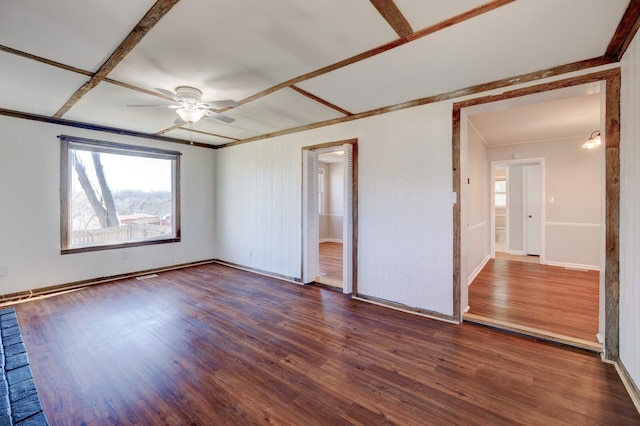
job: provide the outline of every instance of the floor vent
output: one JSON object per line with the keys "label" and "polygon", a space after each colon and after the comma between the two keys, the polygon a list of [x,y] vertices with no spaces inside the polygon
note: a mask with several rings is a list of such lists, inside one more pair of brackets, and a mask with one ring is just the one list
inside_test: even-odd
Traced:
{"label": "floor vent", "polygon": [[137,280],[144,280],[158,277],[158,275],[156,274],[151,274],[147,275],[141,276],[136,277]]}

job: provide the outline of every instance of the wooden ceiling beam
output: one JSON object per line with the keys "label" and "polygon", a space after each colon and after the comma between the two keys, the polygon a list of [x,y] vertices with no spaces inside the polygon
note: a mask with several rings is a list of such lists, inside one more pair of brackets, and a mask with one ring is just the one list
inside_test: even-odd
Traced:
{"label": "wooden ceiling beam", "polygon": [[176,123],[169,127],[159,131],[154,135],[160,136],[165,134],[169,132],[177,129],[181,127],[184,124],[180,124]]}
{"label": "wooden ceiling beam", "polygon": [[171,131],[176,130],[181,130],[193,132],[205,135],[217,137],[227,139],[233,141],[239,141],[240,139],[235,138],[228,136],[201,131],[199,130],[182,127],[186,123],[177,123],[173,125],[154,134],[157,136],[161,136]]}
{"label": "wooden ceiling beam", "polygon": [[614,34],[605,54],[608,57],[612,57],[619,62],[622,58],[632,40],[640,27],[640,0],[631,0]]}
{"label": "wooden ceiling beam", "polygon": [[188,128],[182,127],[180,127],[176,130],[179,130],[191,132],[208,136],[211,136],[225,139],[233,141],[239,141],[240,139],[232,137],[214,133]]}
{"label": "wooden ceiling beam", "polygon": [[16,55],[26,59],[32,60],[52,66],[72,72],[91,77],[93,74],[92,72],[84,70],[64,64],[22,51],[6,46],[0,44],[0,51]]}
{"label": "wooden ceiling beam", "polygon": [[304,90],[295,85],[291,85],[290,88],[303,95],[304,96],[309,98],[321,104],[337,111],[346,116],[350,116],[354,114],[342,108]]}
{"label": "wooden ceiling beam", "polygon": [[396,5],[393,0],[370,0],[373,5],[392,28],[397,33],[400,38],[408,36],[414,32],[409,22]]}
{"label": "wooden ceiling beam", "polygon": [[[510,3],[516,0],[494,0],[445,20],[441,22],[385,44],[338,62],[278,84],[237,102],[239,106],[263,97],[282,89],[319,76],[380,54],[415,40],[486,13]],[[220,110],[224,111],[230,108]]]}
{"label": "wooden ceiling beam", "polygon": [[[78,68],[51,60],[2,45],[0,45],[0,51],[8,53],[51,66],[72,72],[90,77],[91,77],[95,74],[89,71]],[[174,99],[159,92],[145,89],[122,82],[108,78],[104,78],[103,81],[129,89],[154,96],[165,99],[170,101],[174,101]]]}
{"label": "wooden ceiling beam", "polygon": [[[332,125],[415,107],[463,97],[511,86],[578,71],[614,63],[613,58],[599,57],[589,59],[517,76],[494,81],[414,100],[394,105],[354,114],[350,116],[328,120],[257,136],[217,146],[217,148],[225,148],[237,145],[275,137]],[[601,72],[602,76],[616,71],[606,70]],[[556,84],[556,81],[548,84],[551,85]]]}
{"label": "wooden ceiling beam", "polygon": [[91,78],[91,79],[78,89],[71,97],[53,116],[59,119],[74,106],[83,96],[104,80],[107,76],[127,55],[138,43],[157,23],[179,0],[158,0],[138,23],[124,40]]}
{"label": "wooden ceiling beam", "polygon": [[186,145],[193,145],[205,148],[217,149],[217,146],[203,143],[190,142],[185,140],[158,135],[112,127],[85,123],[66,119],[23,112],[19,111],[0,108],[0,116],[6,116],[21,119],[28,120],[83,129],[114,134],[162,141]]}

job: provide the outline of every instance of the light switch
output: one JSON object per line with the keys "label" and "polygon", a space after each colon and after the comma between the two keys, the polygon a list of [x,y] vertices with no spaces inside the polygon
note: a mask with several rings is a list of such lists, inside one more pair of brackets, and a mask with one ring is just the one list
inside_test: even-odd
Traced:
{"label": "light switch", "polygon": [[555,202],[555,198],[553,196],[549,196],[549,199],[548,197],[549,204],[554,204]]}

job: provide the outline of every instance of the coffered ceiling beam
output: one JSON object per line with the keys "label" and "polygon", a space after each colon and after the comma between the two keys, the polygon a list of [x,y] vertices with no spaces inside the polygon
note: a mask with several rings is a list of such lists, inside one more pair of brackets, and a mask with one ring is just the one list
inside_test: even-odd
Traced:
{"label": "coffered ceiling beam", "polygon": [[634,37],[640,26],[640,0],[631,0],[606,51],[605,56],[609,57],[613,57],[616,61],[620,61],[626,50]]}
{"label": "coffered ceiling beam", "polygon": [[124,40],[91,78],[91,79],[78,89],[71,97],[53,116],[59,118],[67,112],[86,94],[106,78],[109,73],[117,66],[138,43],[157,23],[179,0],[158,0],[138,23]]}
{"label": "coffered ceiling beam", "polygon": [[373,5],[398,35],[400,38],[408,36],[414,32],[410,24],[394,2],[393,0],[370,0]]}
{"label": "coffered ceiling beam", "polygon": [[292,89],[306,97],[307,97],[321,104],[337,111],[346,116],[350,116],[354,114],[342,108],[323,99],[294,85],[290,85],[291,89]]}

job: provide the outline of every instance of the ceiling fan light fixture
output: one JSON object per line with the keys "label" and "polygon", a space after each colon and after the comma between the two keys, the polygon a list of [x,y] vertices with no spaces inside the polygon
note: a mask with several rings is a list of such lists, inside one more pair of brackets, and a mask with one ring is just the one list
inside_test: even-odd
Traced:
{"label": "ceiling fan light fixture", "polygon": [[602,145],[601,137],[601,133],[599,130],[595,130],[597,131],[592,132],[590,136],[586,142],[582,145],[582,148],[587,149],[593,149],[598,147]]}
{"label": "ceiling fan light fixture", "polygon": [[200,120],[204,115],[204,113],[198,109],[193,107],[185,106],[187,107],[180,108],[176,110],[177,114],[179,115],[182,120],[188,123],[194,123]]}

